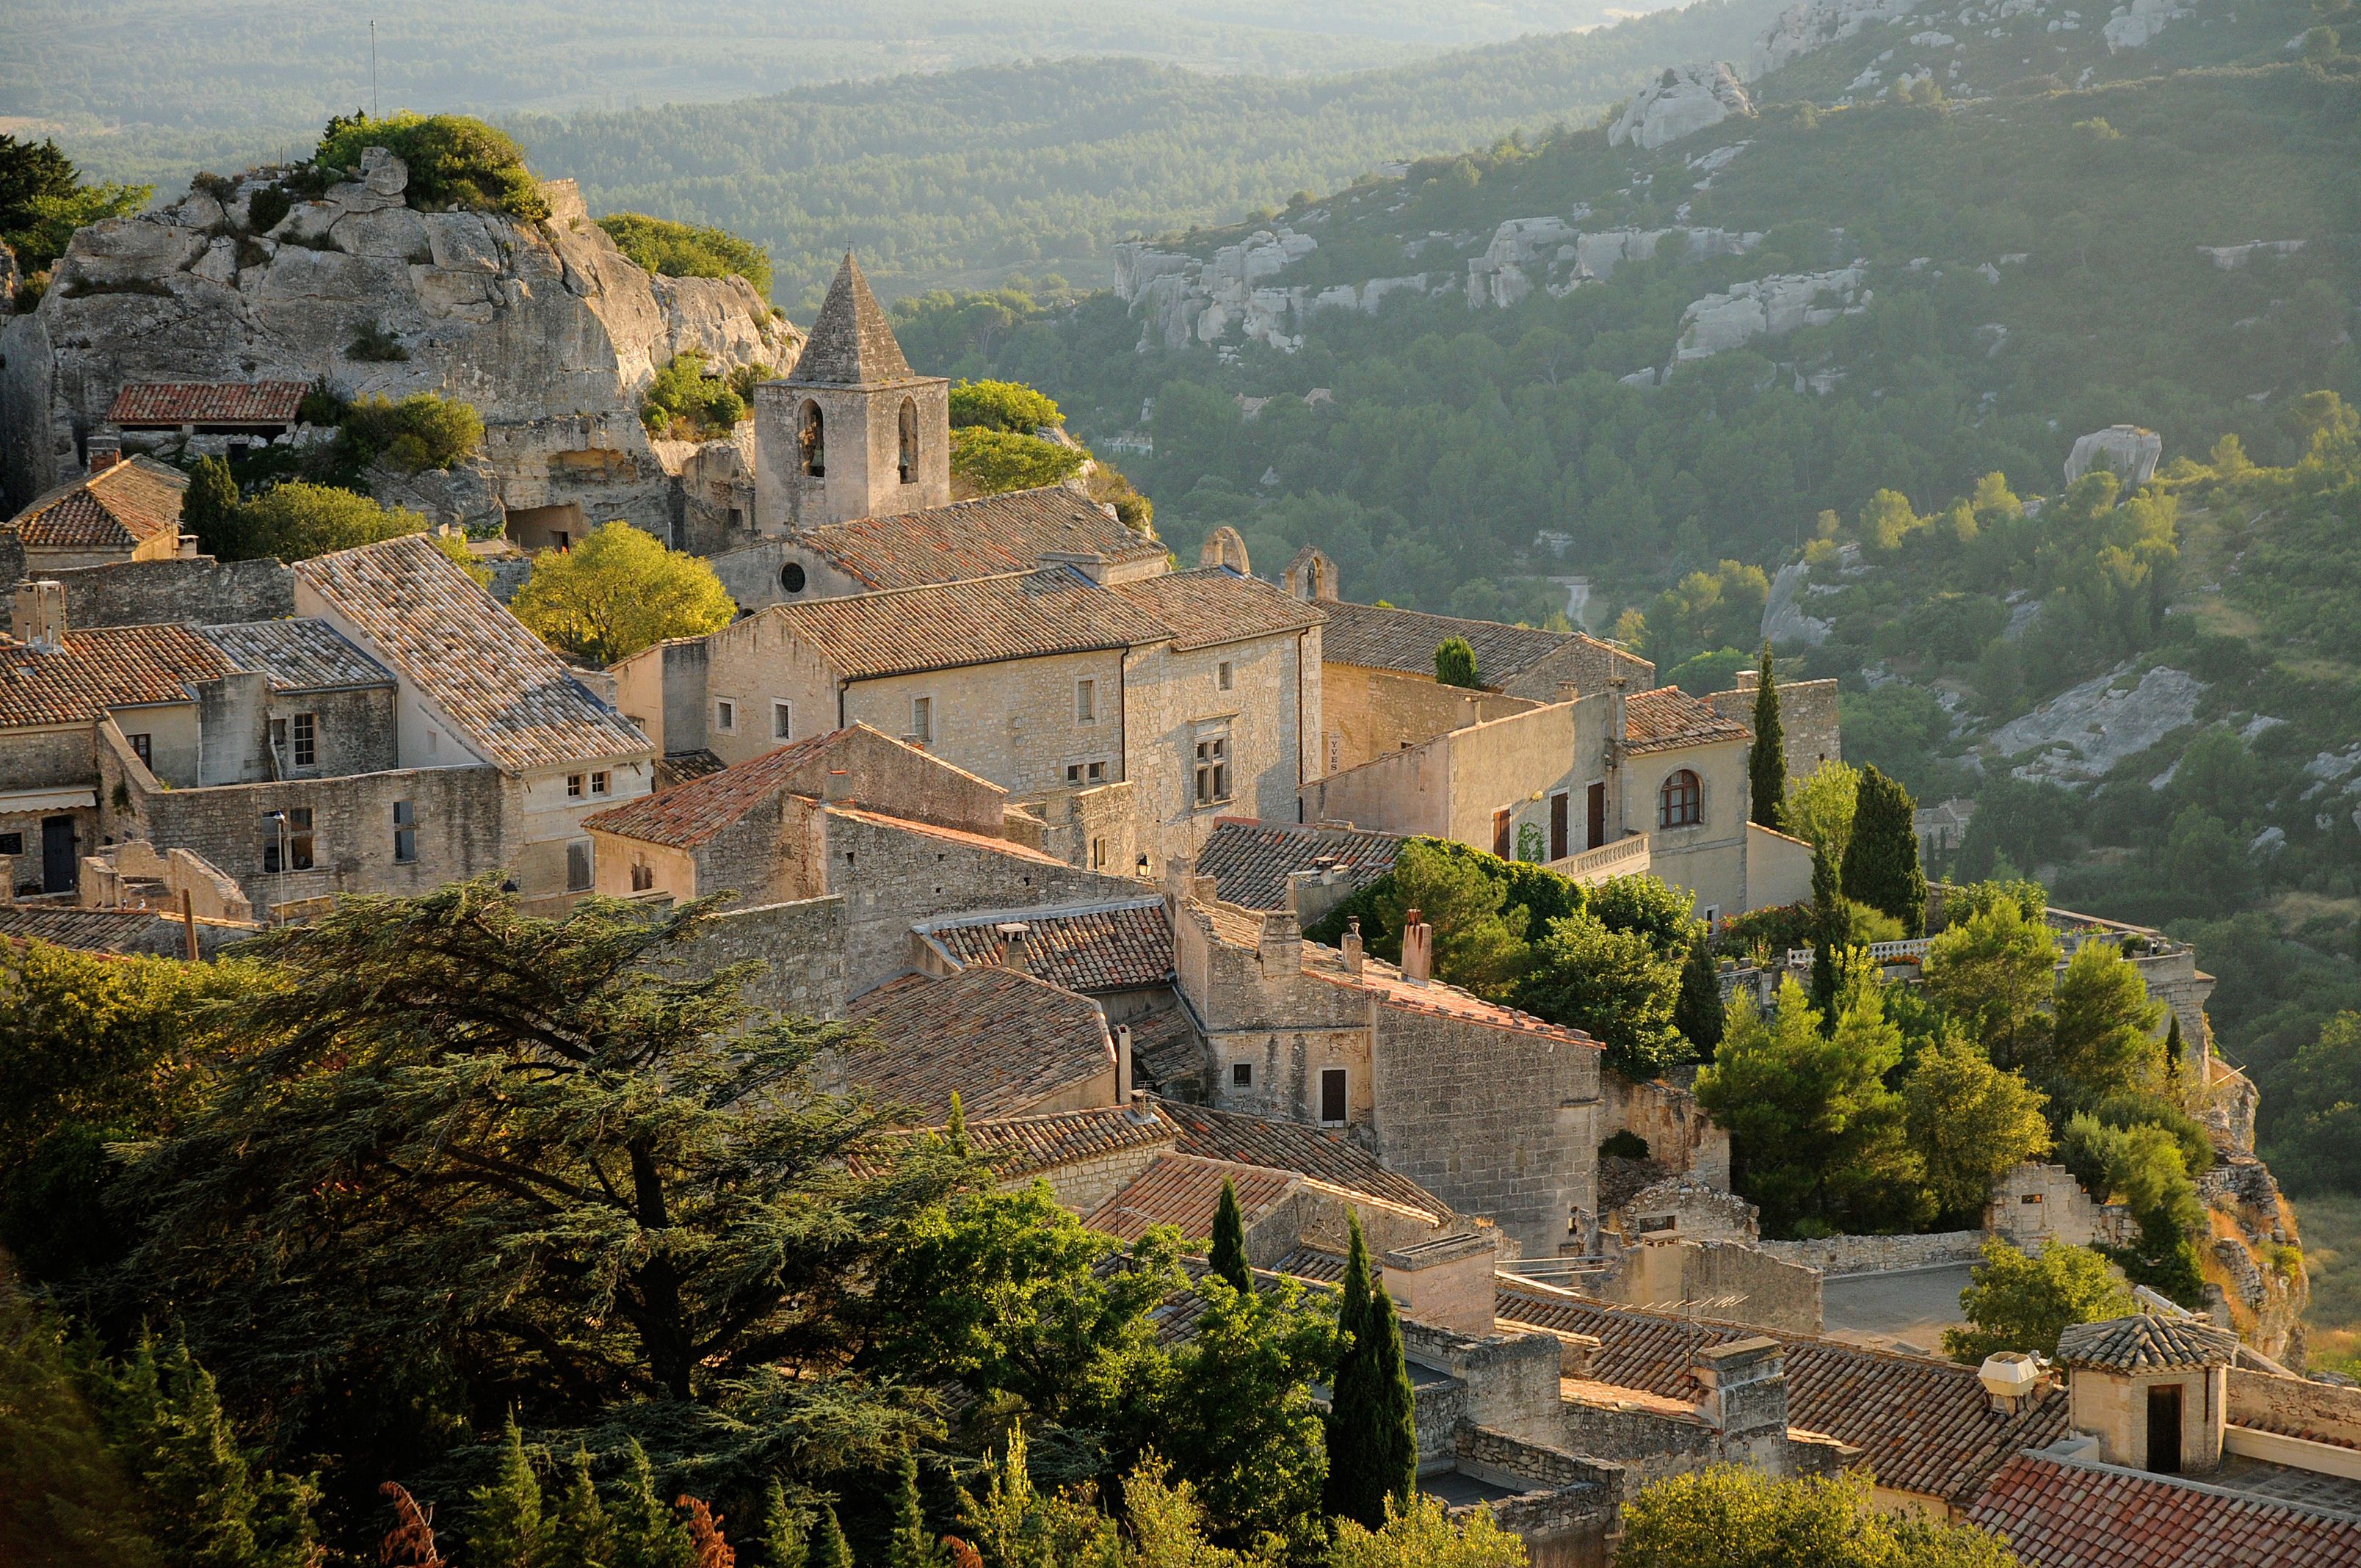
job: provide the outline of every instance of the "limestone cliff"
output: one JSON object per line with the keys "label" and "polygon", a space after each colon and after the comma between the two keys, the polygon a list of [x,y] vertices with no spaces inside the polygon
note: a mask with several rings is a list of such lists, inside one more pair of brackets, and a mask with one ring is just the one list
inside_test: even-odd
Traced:
{"label": "limestone cliff", "polygon": [[[580,505],[589,523],[620,516],[670,538],[680,488],[637,420],[639,398],[660,365],[685,349],[701,349],[718,371],[759,362],[782,370],[793,364],[802,338],[745,280],[654,277],[630,262],[588,215],[571,181],[544,185],[552,216],[538,224],[473,212],[417,212],[406,203],[407,170],[383,149],[370,148],[360,171],[258,228],[284,193],[289,170],[263,168],[146,214],[93,225],[77,233],[35,315],[10,325],[0,423],[47,429],[49,438],[5,454],[7,496],[25,497],[75,471],[82,440],[103,423],[117,389],[133,382],[324,378],[346,395],[439,392],[473,404],[488,427],[483,471],[442,484],[457,511]],[[19,374],[19,356],[47,368],[45,376]],[[432,480],[403,498],[415,503],[439,488]]]}

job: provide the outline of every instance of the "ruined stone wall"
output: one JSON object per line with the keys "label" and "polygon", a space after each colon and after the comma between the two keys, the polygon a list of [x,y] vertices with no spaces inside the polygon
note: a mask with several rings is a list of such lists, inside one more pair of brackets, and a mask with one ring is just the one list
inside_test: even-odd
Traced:
{"label": "ruined stone wall", "polygon": [[1576,1453],[1623,1466],[1628,1486],[1637,1488],[1663,1478],[1710,1465],[1718,1458],[1719,1433],[1699,1415],[1677,1413],[1636,1401],[1615,1399],[1602,1392],[1597,1399],[1579,1396],[1563,1402],[1555,1444]]}
{"label": "ruined stone wall", "polygon": [[187,559],[120,563],[56,573],[53,576],[66,587],[68,627],[108,627],[160,624],[211,625],[287,618],[295,615],[292,572],[271,558],[223,563],[206,555]]}
{"label": "ruined stone wall", "polygon": [[1652,1241],[1625,1255],[1597,1288],[1602,1299],[1628,1305],[1649,1306],[1733,1297],[1743,1299],[1714,1311],[1715,1316],[1782,1332],[1818,1334],[1822,1329],[1822,1276],[1817,1267],[1783,1259],[1751,1244],[1719,1241]]}
{"label": "ruined stone wall", "polygon": [[1629,1131],[1646,1141],[1651,1160],[1726,1191],[1730,1184],[1730,1158],[1728,1134],[1714,1124],[1691,1093],[1662,1080],[1634,1082],[1613,1071],[1602,1072],[1599,1091],[1605,1105],[1599,1131],[1602,1139],[1616,1131]]}
{"label": "ruined stone wall", "polygon": [[1772,1257],[1817,1268],[1828,1277],[1900,1270],[1975,1261],[1979,1257],[1985,1233],[1980,1230],[1911,1235],[1846,1235],[1810,1240],[1765,1240],[1757,1245]]}
{"label": "ruined stone wall", "polygon": [[2231,1425],[2258,1428],[2351,1448],[2361,1447],[2361,1389],[2235,1367],[2227,1373],[2226,1419]]}
{"label": "ruined stone wall", "polygon": [[678,955],[690,972],[707,971],[753,960],[765,966],[746,985],[741,995],[750,1005],[789,1016],[840,1019],[845,1015],[848,994],[846,959],[847,900],[833,894],[726,911],[701,927]]}

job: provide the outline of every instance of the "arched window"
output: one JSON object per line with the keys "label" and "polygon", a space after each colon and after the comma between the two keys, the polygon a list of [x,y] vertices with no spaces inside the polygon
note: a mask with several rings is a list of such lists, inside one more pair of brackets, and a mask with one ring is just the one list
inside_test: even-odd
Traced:
{"label": "arched window", "polygon": [[803,409],[798,437],[801,473],[813,477],[825,477],[825,444],[822,411],[815,401],[807,401]]}
{"label": "arched window", "polygon": [[899,477],[902,484],[917,484],[919,479],[919,449],[918,417],[914,400],[906,398],[902,402],[899,413]]}
{"label": "arched window", "polygon": [[1699,825],[1702,819],[1700,781],[1695,772],[1684,769],[1675,772],[1666,778],[1660,790],[1659,825],[1662,829]]}

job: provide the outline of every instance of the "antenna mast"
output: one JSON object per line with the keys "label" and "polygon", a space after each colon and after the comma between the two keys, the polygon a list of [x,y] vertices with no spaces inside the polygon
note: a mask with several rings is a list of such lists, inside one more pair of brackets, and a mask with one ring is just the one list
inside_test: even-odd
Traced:
{"label": "antenna mast", "polygon": [[374,17],[368,21],[370,46],[370,58],[372,101],[372,118],[382,118],[381,101],[378,85],[377,44]]}

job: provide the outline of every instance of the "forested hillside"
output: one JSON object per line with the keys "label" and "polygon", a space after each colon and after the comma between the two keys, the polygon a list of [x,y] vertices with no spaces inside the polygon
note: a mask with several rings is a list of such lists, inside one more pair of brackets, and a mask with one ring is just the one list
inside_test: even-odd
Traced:
{"label": "forested hillside", "polygon": [[1012,266],[1097,287],[1112,280],[1107,247],[1123,237],[1218,222],[1353,178],[1383,163],[1587,122],[1629,93],[1662,60],[1741,51],[1778,9],[1774,0],[1712,0],[1592,33],[1537,36],[1394,69],[1317,77],[1214,76],[1126,58],[1036,62],[828,87],[729,104],[518,119],[512,126],[541,172],[578,178],[594,211],[631,210],[729,228],[771,247],[781,302],[808,311],[849,242],[859,246],[870,278],[886,294],[1001,276]]}

